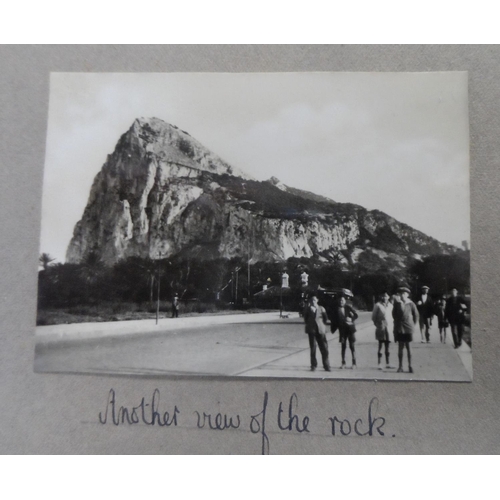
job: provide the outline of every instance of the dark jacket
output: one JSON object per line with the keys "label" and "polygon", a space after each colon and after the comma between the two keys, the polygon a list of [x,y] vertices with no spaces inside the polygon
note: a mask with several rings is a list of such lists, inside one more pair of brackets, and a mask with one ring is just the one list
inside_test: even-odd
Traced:
{"label": "dark jacket", "polygon": [[445,313],[446,318],[450,324],[463,324],[465,319],[465,313],[467,310],[467,306],[465,300],[461,297],[457,296],[448,298],[446,302]]}
{"label": "dark jacket", "polygon": [[326,311],[323,307],[318,305],[315,312],[312,310],[310,305],[308,305],[305,310],[304,314],[305,328],[305,332],[308,334],[316,334],[314,333],[326,334],[327,331],[326,326],[328,319]]}
{"label": "dark jacket", "polygon": [[340,310],[340,305],[335,305],[331,310],[331,332],[334,333],[338,328],[341,333],[348,324],[346,320],[349,318],[351,319],[352,323],[358,318],[358,314],[356,312],[351,306],[346,304],[344,307],[344,317],[341,317]]}
{"label": "dark jacket", "polygon": [[428,295],[427,294],[427,299],[425,303],[422,302],[422,295],[419,295],[416,301],[416,305],[419,313],[419,316],[425,319],[427,318],[431,318],[435,314],[433,302],[430,296]]}

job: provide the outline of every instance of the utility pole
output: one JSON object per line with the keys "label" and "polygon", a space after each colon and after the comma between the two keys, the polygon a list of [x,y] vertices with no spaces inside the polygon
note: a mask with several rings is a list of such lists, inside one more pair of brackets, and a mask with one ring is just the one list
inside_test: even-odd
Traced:
{"label": "utility pole", "polygon": [[159,318],[160,298],[160,264],[161,252],[158,260],[158,264],[157,268],[158,272],[157,287],[157,299],[156,318],[156,325],[158,325]]}
{"label": "utility pole", "polygon": [[281,271],[280,274],[280,318],[282,318],[283,314],[283,302],[282,298],[283,284],[283,271]]}
{"label": "utility pole", "polygon": [[241,269],[240,267],[236,267],[235,272],[235,307],[236,307],[238,295],[238,274],[240,269]]}
{"label": "utility pole", "polygon": [[248,240],[247,265],[247,294],[248,302],[250,302],[250,297],[251,293],[250,288],[250,237]]}
{"label": "utility pole", "polygon": [[251,296],[250,281],[250,260],[248,260],[247,278],[248,299],[249,303],[250,303]]}
{"label": "utility pole", "polygon": [[[250,304],[251,298],[251,275],[250,262],[253,258],[254,250],[254,238],[255,238],[253,221],[251,218],[251,239],[249,234],[248,243],[248,247],[247,251],[248,255],[247,266],[247,280],[248,300]],[[250,246],[252,247],[250,252]]]}
{"label": "utility pole", "polygon": [[231,300],[234,307],[234,272],[231,272]]}

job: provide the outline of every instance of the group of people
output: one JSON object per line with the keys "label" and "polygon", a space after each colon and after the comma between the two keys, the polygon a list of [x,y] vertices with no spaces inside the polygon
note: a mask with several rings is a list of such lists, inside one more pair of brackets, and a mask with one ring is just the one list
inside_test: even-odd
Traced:
{"label": "group of people", "polygon": [[[387,291],[382,293],[372,312],[372,320],[375,326],[375,336],[378,343],[378,366],[381,370],[382,350],[385,354],[386,368],[390,368],[390,335],[393,334],[394,341],[398,343],[398,372],[403,372],[403,357],[406,349],[409,373],[413,373],[410,344],[413,340],[413,335],[420,329],[422,343],[430,343],[430,326],[435,315],[437,319],[441,342],[446,343],[447,328],[450,326],[455,349],[462,344],[463,328],[467,306],[465,300],[459,296],[456,288],[451,289],[451,295],[447,300],[443,295],[435,303],[429,295],[429,287],[423,286],[415,304],[410,298],[411,290],[403,283],[391,297]],[[311,370],[315,371],[317,367],[316,346],[318,346],[322,357],[323,366],[326,371],[331,371],[326,333],[328,323],[331,333],[339,332],[339,341],[341,345],[341,369],[346,369],[346,352],[349,345],[352,361],[352,368],[356,369],[355,338],[356,327],[355,322],[359,314],[348,304],[345,296],[340,296],[337,302],[327,310],[319,304],[317,295],[313,293],[309,298],[309,302],[304,312],[305,330],[309,337]]]}
{"label": "group of people", "polygon": [[359,317],[356,312],[347,302],[345,296],[341,296],[338,302],[338,306],[333,308],[328,316],[325,308],[319,304],[317,295],[313,293],[309,298],[309,303],[304,312],[305,330],[309,338],[311,370],[315,371],[318,365],[316,355],[316,344],[318,345],[322,358],[323,366],[326,371],[331,371],[329,360],[328,343],[326,338],[327,326],[330,318],[330,327],[332,334],[339,329],[339,340],[341,344],[342,362],[341,369],[347,368],[345,359],[347,344],[349,344],[352,356],[352,367],[356,368],[355,345],[355,335],[356,329],[354,321]]}

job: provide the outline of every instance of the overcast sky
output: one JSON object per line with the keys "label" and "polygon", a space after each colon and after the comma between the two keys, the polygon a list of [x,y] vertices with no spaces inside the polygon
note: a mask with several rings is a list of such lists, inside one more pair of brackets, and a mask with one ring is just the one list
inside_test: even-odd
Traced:
{"label": "overcast sky", "polygon": [[83,213],[93,179],[123,133],[129,129],[135,118],[155,116],[184,130],[226,161],[262,181],[274,175],[285,184],[327,196],[336,201],[356,203],[370,209],[378,209],[441,241],[457,245],[470,238],[469,189],[469,144],[467,74],[463,72],[419,73],[325,73],[126,73],[52,73],[51,78],[48,130],[43,194],[41,252],[47,252],[62,263],[75,225]]}

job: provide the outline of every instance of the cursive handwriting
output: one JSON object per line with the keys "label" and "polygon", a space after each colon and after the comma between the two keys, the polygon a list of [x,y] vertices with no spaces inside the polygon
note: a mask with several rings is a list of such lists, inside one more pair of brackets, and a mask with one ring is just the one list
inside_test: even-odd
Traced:
{"label": "cursive handwriting", "polygon": [[374,427],[380,436],[384,436],[384,432],[381,430],[387,420],[383,417],[374,417],[374,406],[376,406],[375,410],[378,410],[378,399],[373,397],[369,404],[368,411],[368,429],[366,432],[362,432],[359,427],[363,426],[363,420],[359,418],[355,420],[353,425],[349,419],[340,420],[337,416],[331,417],[329,419],[331,423],[331,432],[333,436],[337,435],[335,431],[339,430],[341,435],[346,436],[350,435],[352,431],[359,436],[374,436]]}
{"label": "cursive handwriting", "polygon": [[110,389],[108,396],[105,412],[99,412],[99,420],[101,424],[106,424],[108,420],[108,413],[111,413],[111,422],[117,426],[124,423],[131,424],[137,424],[141,422],[147,425],[169,426],[178,424],[177,417],[180,412],[176,405],[172,414],[166,411],[161,414],[159,410],[160,396],[159,389],[155,389],[152,396],[151,403],[146,403],[144,396],[141,400],[141,403],[135,407],[129,408],[120,405],[117,411],[116,404],[116,397],[114,389]]}
{"label": "cursive handwriting", "polygon": [[265,428],[266,417],[268,401],[268,393],[269,392],[265,391],[264,396],[263,407],[262,411],[255,415],[251,415],[250,428],[251,432],[254,434],[260,433],[262,438],[261,445],[261,452],[263,456],[269,454],[269,439],[266,433]]}
{"label": "cursive handwriting", "polygon": [[[214,414],[204,411],[196,410],[192,412],[196,419],[194,423],[198,429],[204,429],[216,431],[249,429],[251,433],[260,437],[261,454],[270,454],[270,447],[269,428],[276,433],[280,432],[306,434],[310,433],[311,418],[303,411],[299,412],[299,399],[296,393],[292,393],[287,403],[280,400],[277,407],[269,404],[269,394],[265,390],[260,411],[254,414],[249,415],[250,420],[245,421],[245,414],[241,418],[239,413],[231,414],[220,412]],[[144,424],[148,426],[171,427],[178,427],[181,412],[175,404],[169,411],[160,410],[160,391],[155,388],[149,400],[143,397],[137,406],[118,405],[115,390],[110,388],[107,398],[106,405],[103,411],[99,412],[99,420],[100,424],[125,425]],[[385,436],[384,428],[387,419],[379,415],[379,400],[375,397],[369,401],[366,417],[361,418],[341,417],[335,415],[328,418],[331,436]]]}
{"label": "cursive handwriting", "polygon": [[240,427],[240,416],[236,415],[234,423],[233,421],[233,417],[229,417],[225,414],[217,413],[212,422],[212,415],[203,412],[202,416],[198,411],[193,412],[197,415],[197,428],[204,428],[206,423],[211,430],[225,430],[229,428],[236,429]]}
{"label": "cursive handwriting", "polygon": [[294,401],[298,406],[298,398],[296,394],[297,393],[293,393],[289,400],[288,415],[288,423],[285,425],[282,424],[281,416],[283,412],[282,406],[282,402],[279,403],[278,416],[278,425],[281,430],[293,430],[293,424],[295,424],[295,431],[300,433],[305,432],[309,432],[308,426],[310,420],[308,416],[305,416],[302,421],[302,427],[300,427],[299,417],[294,413],[293,405]]}

